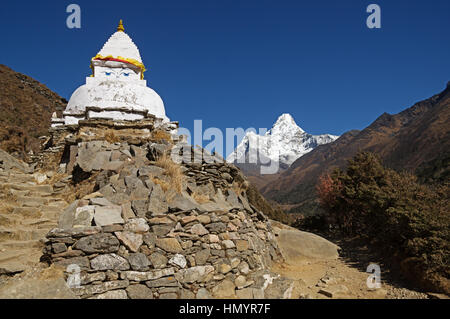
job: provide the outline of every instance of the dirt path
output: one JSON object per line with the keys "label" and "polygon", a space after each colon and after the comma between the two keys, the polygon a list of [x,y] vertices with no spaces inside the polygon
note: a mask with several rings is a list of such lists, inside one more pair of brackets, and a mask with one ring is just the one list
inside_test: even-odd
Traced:
{"label": "dirt path", "polygon": [[428,295],[391,284],[382,279],[382,284],[380,289],[368,289],[366,281],[370,274],[361,271],[353,266],[346,263],[341,259],[333,260],[305,259],[299,261],[295,264],[275,264],[272,270],[286,277],[297,281],[293,290],[292,298],[313,299],[348,298],[355,299],[427,299]]}
{"label": "dirt path", "polygon": [[[331,242],[312,234],[299,231],[293,228],[274,222],[273,224],[276,234],[282,229],[284,233],[293,232],[283,236],[278,234],[278,242],[287,262],[275,264],[271,270],[296,282],[293,291],[291,298],[316,299],[328,299],[332,298],[355,299],[429,299],[429,294],[419,292],[408,286],[406,282],[394,277],[366,248],[354,242],[333,241],[340,247],[339,258],[337,252],[338,247]],[[381,274],[381,288],[375,289],[370,289],[367,284],[367,279],[371,274],[366,272],[367,266],[372,263],[380,264]],[[295,237],[297,231],[299,238]]]}

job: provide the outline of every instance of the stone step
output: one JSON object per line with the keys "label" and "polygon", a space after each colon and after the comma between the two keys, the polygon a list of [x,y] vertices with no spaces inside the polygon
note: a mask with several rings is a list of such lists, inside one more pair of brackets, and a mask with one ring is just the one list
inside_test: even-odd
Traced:
{"label": "stone step", "polygon": [[2,263],[8,261],[15,260],[24,255],[28,252],[23,249],[22,250],[12,251],[13,250],[1,251],[0,249],[0,263]]}
{"label": "stone step", "polygon": [[28,227],[18,226],[13,228],[1,226],[0,229],[0,241],[4,242],[13,240],[15,241],[19,241],[38,240],[44,238],[48,232],[49,228],[41,229],[34,227]]}
{"label": "stone step", "polygon": [[22,219],[18,217],[11,214],[5,215],[6,214],[2,214],[1,216],[0,214],[0,225],[5,226],[13,226],[19,224],[20,224]]}
{"label": "stone step", "polygon": [[22,207],[39,207],[49,202],[49,199],[44,197],[36,197],[20,196],[19,198],[18,196],[16,202]]}
{"label": "stone step", "polygon": [[28,190],[21,190],[11,189],[9,190],[10,194],[11,194],[15,196],[26,196],[30,194],[30,191]]}
{"label": "stone step", "polygon": [[2,251],[0,248],[0,274],[12,274],[22,272],[30,266],[38,262],[40,258],[40,250],[38,246],[34,245],[30,242],[26,242],[20,243],[18,241],[16,245],[21,245],[21,248],[10,248],[6,251]]}
{"label": "stone step", "polygon": [[20,216],[19,215],[25,218],[40,218],[42,215],[39,208],[35,207],[17,207],[13,209],[12,214],[18,216]]}
{"label": "stone step", "polygon": [[47,229],[49,230],[53,228],[57,227],[57,221],[56,223],[54,219],[44,218],[46,217],[35,220],[31,220],[25,221],[21,224],[25,226],[30,226],[34,227],[38,229]]}
{"label": "stone step", "polygon": [[0,175],[0,182],[11,182],[18,183],[35,182],[35,180],[33,176],[32,175],[18,174],[9,174],[5,175]]}
{"label": "stone step", "polygon": [[51,207],[56,208],[62,210],[66,208],[69,204],[65,201],[61,200],[61,198],[55,198],[55,201],[50,201],[47,206],[47,207]]}
{"label": "stone step", "polygon": [[[39,249],[43,247],[43,244],[39,241],[41,240],[34,240],[20,241],[15,240],[11,241],[3,242],[0,245],[0,254],[3,253],[8,252],[8,251],[12,253],[22,254],[25,250],[29,250],[31,249],[35,252],[40,252],[40,250]],[[25,252],[28,253],[29,251]]]}
{"label": "stone step", "polygon": [[27,268],[25,263],[21,262],[27,258],[27,251],[9,251],[7,252],[0,252],[0,275],[5,274],[12,274],[24,271]]}
{"label": "stone step", "polygon": [[42,212],[42,218],[44,218],[50,220],[56,224],[58,223],[60,215],[61,214],[60,211],[52,212],[53,211]]}
{"label": "stone step", "polygon": [[[9,260],[4,262],[0,262],[0,275],[11,275],[22,272],[27,268],[27,265],[23,264],[23,263],[12,260]],[[20,258],[23,256],[21,255],[18,256],[14,258]]]}
{"label": "stone step", "polygon": [[52,203],[48,203],[50,204],[44,206],[40,207],[40,211],[43,213],[52,212],[50,213],[61,212],[64,210],[65,206],[63,207],[52,206],[50,205]]}
{"label": "stone step", "polygon": [[42,193],[46,194],[45,193],[49,194],[53,193],[53,187],[50,185],[45,185],[27,184],[7,183],[9,184],[4,184],[4,185],[13,189],[20,190],[29,190],[29,191],[42,194]]}

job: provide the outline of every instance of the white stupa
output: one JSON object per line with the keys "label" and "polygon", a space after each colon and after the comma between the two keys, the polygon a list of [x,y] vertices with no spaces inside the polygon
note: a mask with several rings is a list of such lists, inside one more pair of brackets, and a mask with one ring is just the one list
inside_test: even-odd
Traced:
{"label": "white stupa", "polygon": [[96,118],[131,121],[144,119],[149,114],[168,122],[163,102],[159,95],[153,90],[147,86],[143,76],[145,69],[138,48],[124,31],[121,19],[117,31],[108,40],[100,51],[91,61],[92,76],[86,78],[86,83],[77,89],[73,93],[63,114],[64,122],[60,119],[53,119],[55,126],[62,123],[66,125],[77,124],[79,120]]}

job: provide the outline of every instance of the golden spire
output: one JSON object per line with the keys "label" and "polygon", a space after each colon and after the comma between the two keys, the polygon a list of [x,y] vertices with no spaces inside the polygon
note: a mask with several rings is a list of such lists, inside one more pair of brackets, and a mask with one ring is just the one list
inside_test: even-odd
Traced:
{"label": "golden spire", "polygon": [[122,21],[122,19],[120,19],[119,24],[117,28],[117,31],[121,31],[124,32],[124,27]]}

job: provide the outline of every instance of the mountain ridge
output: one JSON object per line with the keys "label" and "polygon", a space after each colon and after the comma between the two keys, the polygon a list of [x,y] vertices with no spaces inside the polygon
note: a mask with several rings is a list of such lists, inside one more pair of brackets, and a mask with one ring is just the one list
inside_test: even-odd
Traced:
{"label": "mountain ridge", "polygon": [[288,204],[296,207],[291,212],[311,213],[317,210],[316,194],[314,189],[320,175],[330,171],[335,167],[343,167],[348,159],[352,157],[359,151],[369,151],[378,154],[387,166],[394,169],[414,172],[425,163],[433,160],[438,156],[444,156],[450,148],[450,132],[448,126],[450,115],[450,87],[448,83],[446,88],[440,93],[417,103],[405,110],[393,115],[384,113],[367,127],[360,131],[354,130],[346,132],[338,139],[332,143],[319,146],[312,151],[296,160],[289,169],[279,174],[260,188],[263,194],[268,198],[282,204]]}

